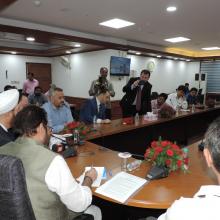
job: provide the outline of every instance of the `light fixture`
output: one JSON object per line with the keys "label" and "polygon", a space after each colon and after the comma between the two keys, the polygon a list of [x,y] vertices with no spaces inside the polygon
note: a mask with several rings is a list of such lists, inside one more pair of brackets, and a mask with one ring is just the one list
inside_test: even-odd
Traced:
{"label": "light fixture", "polygon": [[14,54],[18,54],[14,51],[12,51],[11,54],[16,55]]}
{"label": "light fixture", "polygon": [[26,40],[31,42],[35,41],[35,38],[33,37],[26,37]]}
{"label": "light fixture", "polygon": [[174,58],[174,60],[178,60],[178,58]]}
{"label": "light fixture", "polygon": [[67,50],[66,52],[67,54],[71,54],[71,51]]}
{"label": "light fixture", "polygon": [[35,6],[39,7],[41,5],[41,1],[39,0],[35,0],[34,3]]}
{"label": "light fixture", "polygon": [[170,6],[165,9],[169,12],[173,12],[177,10],[177,7],[173,6]]}
{"label": "light fixture", "polygon": [[172,43],[176,43],[180,42],[189,41],[190,39],[189,38],[181,37],[177,37],[173,38],[169,38],[164,40]]}
{"label": "light fixture", "polygon": [[204,47],[206,48],[202,48],[202,50],[219,50],[220,48],[220,47]]}
{"label": "light fixture", "polygon": [[81,45],[79,44],[74,44],[74,47],[81,47]]}
{"label": "light fixture", "polygon": [[187,63],[188,62],[192,61],[190,59],[186,59]]}
{"label": "light fixture", "polygon": [[160,55],[155,56],[158,58],[159,58],[163,57]]}
{"label": "light fixture", "polygon": [[134,25],[135,23],[120,19],[116,18],[113,19],[99,23],[99,25],[105,26],[113,28],[118,29],[129,26]]}
{"label": "light fixture", "polygon": [[139,52],[134,53],[137,55],[141,55],[141,53]]}

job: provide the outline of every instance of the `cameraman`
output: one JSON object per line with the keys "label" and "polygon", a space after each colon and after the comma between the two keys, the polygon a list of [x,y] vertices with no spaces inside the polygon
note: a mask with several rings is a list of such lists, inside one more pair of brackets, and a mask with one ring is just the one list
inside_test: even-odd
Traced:
{"label": "cameraman", "polygon": [[121,105],[123,117],[127,117],[134,116],[137,112],[139,115],[143,115],[151,111],[151,97],[150,99],[151,94],[151,90],[152,86],[148,81],[150,77],[150,71],[149,71],[145,69],[141,71],[140,77],[131,78],[127,84],[127,85],[123,87],[123,92],[127,93],[125,94],[120,102],[120,107]]}
{"label": "cameraman", "polygon": [[[101,87],[105,87],[108,91],[109,92],[111,97],[113,97],[115,96],[115,92],[113,86],[111,82],[107,80],[108,70],[106,67],[101,67],[100,70],[100,75],[98,79],[93,81],[89,90],[89,95],[91,96],[95,96],[99,94],[99,88]],[[111,119],[111,104],[110,99],[109,99],[106,104],[106,110],[105,114],[107,119]]]}

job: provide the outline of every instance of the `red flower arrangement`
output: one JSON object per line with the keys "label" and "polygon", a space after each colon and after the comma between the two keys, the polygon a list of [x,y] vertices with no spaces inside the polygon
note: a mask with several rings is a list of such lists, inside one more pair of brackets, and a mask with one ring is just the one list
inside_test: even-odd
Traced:
{"label": "red flower arrangement", "polygon": [[188,160],[189,162],[188,156],[186,151],[182,149],[177,145],[176,144],[166,140],[162,142],[161,138],[158,139],[160,140],[151,142],[151,146],[147,149],[144,155],[145,159],[149,161],[153,162],[154,165],[161,166],[165,166],[169,169],[169,173],[170,172],[180,169],[185,172],[187,171],[188,167]]}
{"label": "red flower arrangement", "polygon": [[73,122],[68,123],[64,128],[64,133],[71,134],[75,134],[73,133],[77,130],[78,131],[80,140],[82,140],[86,138],[88,134],[89,134],[95,131],[95,129],[86,125],[83,123],[73,121]]}

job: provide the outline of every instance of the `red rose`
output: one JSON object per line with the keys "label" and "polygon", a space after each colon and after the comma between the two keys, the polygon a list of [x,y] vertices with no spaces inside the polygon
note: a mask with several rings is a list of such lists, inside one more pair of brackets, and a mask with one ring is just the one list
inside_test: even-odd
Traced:
{"label": "red rose", "polygon": [[151,147],[155,148],[156,146],[157,148],[157,141],[153,141],[152,143],[151,141]]}
{"label": "red rose", "polygon": [[145,153],[144,156],[145,158],[149,157],[150,151],[150,149],[148,148]]}
{"label": "red rose", "polygon": [[184,164],[188,165],[189,163],[189,158],[184,158]]}
{"label": "red rose", "polygon": [[170,158],[169,160],[168,158],[165,162],[166,165],[169,166],[170,166],[171,162]]}
{"label": "red rose", "polygon": [[81,131],[82,136],[83,135],[87,135],[85,134],[87,133],[86,130],[85,130]]}
{"label": "red rose", "polygon": [[172,144],[171,147],[176,150],[179,150],[180,149],[178,145],[174,144]]}
{"label": "red rose", "polygon": [[182,161],[180,160],[177,161],[177,166],[180,167],[181,167],[182,163]]}
{"label": "red rose", "polygon": [[166,152],[167,155],[169,156],[173,156],[173,154],[174,154],[172,150],[168,149]]}
{"label": "red rose", "polygon": [[169,145],[171,143],[168,141],[162,141],[161,144],[162,147],[165,147]]}
{"label": "red rose", "polygon": [[157,153],[161,153],[163,150],[163,148],[162,147],[159,147],[155,148],[155,149]]}
{"label": "red rose", "polygon": [[70,122],[72,123],[68,123],[67,126],[69,129],[73,129],[77,127],[78,125],[78,123],[76,122]]}

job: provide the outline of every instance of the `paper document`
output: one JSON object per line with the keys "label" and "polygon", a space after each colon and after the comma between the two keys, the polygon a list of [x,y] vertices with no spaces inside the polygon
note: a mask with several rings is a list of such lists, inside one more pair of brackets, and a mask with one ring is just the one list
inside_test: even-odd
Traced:
{"label": "paper document", "polygon": [[[99,187],[101,183],[102,179],[106,179],[107,178],[106,169],[103,167],[92,167],[96,169],[97,173],[97,179],[93,182],[92,187]],[[85,176],[85,172],[91,169],[91,167],[85,167],[85,170],[81,176],[76,179],[82,184],[83,181]]]}
{"label": "paper document", "polygon": [[103,184],[103,185],[96,189],[96,192],[105,196],[109,197],[122,203],[123,203],[138,189],[147,182],[147,180],[133,175],[129,174],[125,172],[121,172],[117,174],[111,179],[107,182]]}

